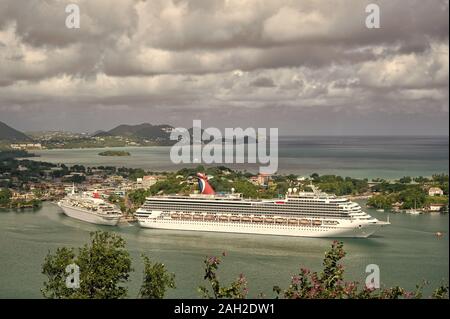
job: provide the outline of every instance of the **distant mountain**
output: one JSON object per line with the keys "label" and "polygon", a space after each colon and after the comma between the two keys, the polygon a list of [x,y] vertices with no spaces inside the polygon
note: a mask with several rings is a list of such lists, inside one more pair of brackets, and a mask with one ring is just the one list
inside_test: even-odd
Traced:
{"label": "distant mountain", "polygon": [[32,140],[28,136],[21,132],[11,127],[0,121],[0,140],[17,141],[28,141]]}
{"label": "distant mountain", "polygon": [[102,130],[99,130],[90,135],[93,137],[98,137],[111,136],[113,135],[107,132]]}
{"label": "distant mountain", "polygon": [[136,125],[120,125],[106,132],[110,135],[115,136],[131,136],[153,140],[157,139],[168,140],[170,136],[170,132],[173,128],[172,126],[164,124],[162,125],[154,125],[147,123]]}

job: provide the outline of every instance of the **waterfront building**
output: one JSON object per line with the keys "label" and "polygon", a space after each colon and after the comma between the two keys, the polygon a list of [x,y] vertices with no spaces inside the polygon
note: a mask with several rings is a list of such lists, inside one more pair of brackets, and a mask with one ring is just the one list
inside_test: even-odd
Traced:
{"label": "waterfront building", "polygon": [[443,196],[444,194],[443,190],[441,188],[437,187],[431,187],[428,191],[429,196]]}

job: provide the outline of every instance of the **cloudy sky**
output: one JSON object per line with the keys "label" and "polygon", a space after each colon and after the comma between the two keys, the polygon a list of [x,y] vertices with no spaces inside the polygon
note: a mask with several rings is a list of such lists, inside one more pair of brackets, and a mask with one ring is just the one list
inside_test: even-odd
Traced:
{"label": "cloudy sky", "polygon": [[[279,127],[281,134],[336,135],[410,134],[415,135],[448,135],[449,89],[449,8],[448,1],[398,0],[375,1],[351,0],[312,1],[308,0],[174,0],[120,1],[100,0],[72,1],[54,0],[1,0],[0,5],[0,121],[25,131],[63,129],[77,131],[108,129],[122,123],[135,124],[145,122],[170,124],[176,126],[191,127],[193,119],[202,119],[204,127]],[[381,10],[381,29],[369,29],[365,27],[366,7],[371,2],[377,3]],[[65,28],[66,13],[65,8],[68,3],[78,3],[81,15],[79,30]]]}

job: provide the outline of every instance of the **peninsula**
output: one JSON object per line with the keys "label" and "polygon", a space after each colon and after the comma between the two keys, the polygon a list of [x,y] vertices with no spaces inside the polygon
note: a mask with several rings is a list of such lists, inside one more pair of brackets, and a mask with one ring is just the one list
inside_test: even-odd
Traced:
{"label": "peninsula", "polygon": [[104,156],[130,156],[131,154],[129,152],[125,151],[105,151],[101,152],[97,155]]}

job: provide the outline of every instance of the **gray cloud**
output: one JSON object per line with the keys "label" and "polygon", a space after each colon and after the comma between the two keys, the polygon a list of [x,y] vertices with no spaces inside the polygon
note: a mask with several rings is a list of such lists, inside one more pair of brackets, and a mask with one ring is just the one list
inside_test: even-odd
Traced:
{"label": "gray cloud", "polygon": [[[448,129],[448,92],[448,1],[391,0],[377,1],[381,9],[381,29],[368,29],[364,26],[366,1],[337,0],[320,2],[309,0],[262,1],[216,0],[157,0],[147,1],[125,0],[112,3],[106,0],[94,1],[32,0],[24,2],[5,0],[0,3],[0,118],[24,129],[73,125],[73,128],[96,130],[100,124],[94,118],[100,117],[105,129],[122,122],[155,121],[178,124],[199,116],[215,125],[232,125],[238,116],[252,125],[269,124],[268,119],[288,132],[310,132],[315,122],[319,131],[343,130],[347,133],[366,133],[372,119],[377,119],[380,131],[409,132],[412,123],[424,123],[430,127],[424,131],[443,135]],[[80,5],[81,29],[68,29],[64,27],[66,5],[74,2]],[[391,125],[394,117],[398,126]]]}
{"label": "gray cloud", "polygon": [[272,79],[265,77],[259,77],[261,78],[257,78],[251,82],[251,85],[257,87],[275,87],[275,85]]}

